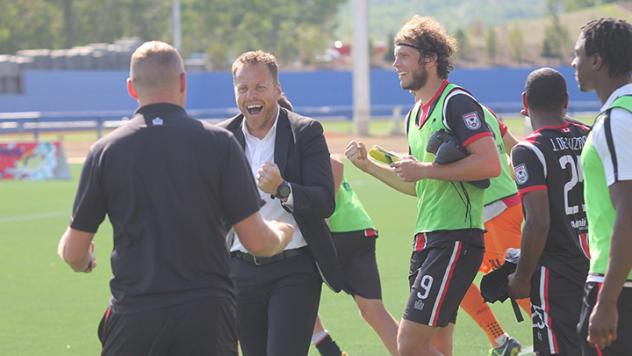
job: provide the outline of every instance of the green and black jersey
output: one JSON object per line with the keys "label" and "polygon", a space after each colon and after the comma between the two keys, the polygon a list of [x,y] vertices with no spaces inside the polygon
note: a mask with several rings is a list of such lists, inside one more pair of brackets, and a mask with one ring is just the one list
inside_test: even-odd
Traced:
{"label": "green and black jersey", "polygon": [[[587,209],[589,233],[589,247],[591,256],[589,281],[601,282],[607,269],[612,233],[615,221],[616,212],[611,201],[609,190],[610,186],[620,181],[632,180],[632,83],[615,90],[603,107],[589,136],[581,156],[581,160],[585,181],[585,189],[584,193]],[[632,270],[627,277],[626,287],[632,287]]]}
{"label": "green and black jersey", "polygon": [[[425,104],[417,102],[408,116],[407,131],[410,153],[419,161],[429,163],[434,161],[435,155],[426,151],[429,139],[436,132],[441,129],[449,131],[457,137],[464,148],[478,139],[492,135],[485,121],[485,115],[483,107],[466,91],[455,85],[445,81],[431,100]],[[483,210],[484,190],[466,182],[429,179],[423,179],[416,182],[417,208],[416,233],[452,230],[483,229]]]}
{"label": "green and black jersey", "polygon": [[373,222],[347,180],[343,179],[336,195],[336,207],[334,213],[330,216],[328,220],[330,231],[334,233],[358,231],[374,228]]}
{"label": "green and black jersey", "polygon": [[483,106],[485,114],[485,120],[491,132],[493,133],[495,142],[500,156],[501,172],[499,176],[491,178],[489,187],[485,191],[484,205],[486,206],[501,199],[513,196],[519,192],[512,176],[512,169],[508,159],[508,153],[504,144],[503,137],[506,133],[508,129],[506,125],[495,116],[487,107]]}

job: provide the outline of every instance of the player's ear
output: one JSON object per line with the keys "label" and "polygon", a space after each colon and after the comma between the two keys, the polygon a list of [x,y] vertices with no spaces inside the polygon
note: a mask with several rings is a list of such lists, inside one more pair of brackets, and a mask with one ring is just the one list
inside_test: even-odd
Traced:
{"label": "player's ear", "polygon": [[127,86],[128,94],[133,98],[137,100],[138,100],[138,95],[131,78],[128,78],[127,81]]}
{"label": "player's ear", "polygon": [[429,53],[423,55],[423,62],[427,64],[432,62],[436,62],[438,57],[436,53]]}
{"label": "player's ear", "polygon": [[274,89],[275,93],[279,98],[283,95],[283,91],[280,82],[278,82],[274,84]]}
{"label": "player's ear", "polygon": [[184,93],[186,90],[187,83],[186,72],[182,72],[179,76],[180,88],[180,93]]}
{"label": "player's ear", "polygon": [[600,54],[595,54],[593,55],[592,56],[592,68],[595,72],[596,71],[600,70],[603,66],[603,60]]}
{"label": "player's ear", "polygon": [[528,111],[527,96],[526,92],[523,92],[522,95],[522,109],[520,113],[524,116],[528,116]]}

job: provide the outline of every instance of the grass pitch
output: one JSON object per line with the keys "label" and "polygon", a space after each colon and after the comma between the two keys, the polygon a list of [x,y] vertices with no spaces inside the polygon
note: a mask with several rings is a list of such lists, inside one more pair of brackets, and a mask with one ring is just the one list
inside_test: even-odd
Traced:
{"label": "grass pitch", "polygon": [[[3,257],[0,261],[0,284],[2,288],[0,295],[0,355],[93,355],[99,353],[100,347],[96,334],[97,324],[106,307],[109,296],[108,282],[110,278],[109,255],[112,247],[110,222],[104,222],[95,238],[96,252],[98,266],[92,274],[74,273],[56,256],[57,243],[67,224],[80,170],[80,165],[71,165],[73,180],[67,181],[33,182],[21,181],[0,183],[0,195],[4,204],[0,204],[0,235]],[[415,200],[392,190],[354,168],[350,163],[346,161],[346,176],[359,195],[379,230],[378,255],[385,305],[398,320],[401,315],[408,295],[407,273],[415,214]],[[322,299],[321,316],[327,328],[342,347],[352,355],[370,356],[387,354],[378,338],[361,318],[351,298],[343,293],[334,296],[325,286]],[[455,338],[455,355],[474,356],[485,355],[489,347],[486,337],[466,314],[459,313]],[[530,327],[528,323],[516,324],[509,304],[492,306],[503,326],[527,346],[531,344]],[[309,355],[318,355],[313,348]]]}

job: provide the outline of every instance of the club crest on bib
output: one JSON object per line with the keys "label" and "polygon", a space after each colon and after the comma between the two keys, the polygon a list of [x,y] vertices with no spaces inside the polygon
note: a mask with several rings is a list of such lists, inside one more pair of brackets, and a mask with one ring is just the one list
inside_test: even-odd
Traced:
{"label": "club crest on bib", "polygon": [[526,183],[527,182],[529,177],[528,174],[526,167],[524,164],[517,165],[519,166],[514,167],[515,179],[517,184],[521,185]]}
{"label": "club crest on bib", "polygon": [[481,126],[481,121],[479,117],[478,116],[477,112],[469,112],[471,113],[463,114],[462,118],[467,128],[471,130],[476,130],[480,128]]}

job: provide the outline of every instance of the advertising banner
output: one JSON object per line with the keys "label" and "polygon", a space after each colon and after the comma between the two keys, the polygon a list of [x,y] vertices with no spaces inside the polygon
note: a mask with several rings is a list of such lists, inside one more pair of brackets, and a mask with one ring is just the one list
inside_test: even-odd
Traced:
{"label": "advertising banner", "polygon": [[68,166],[64,151],[61,142],[22,142],[0,143],[0,180],[36,180],[59,179],[69,179],[70,175]]}

